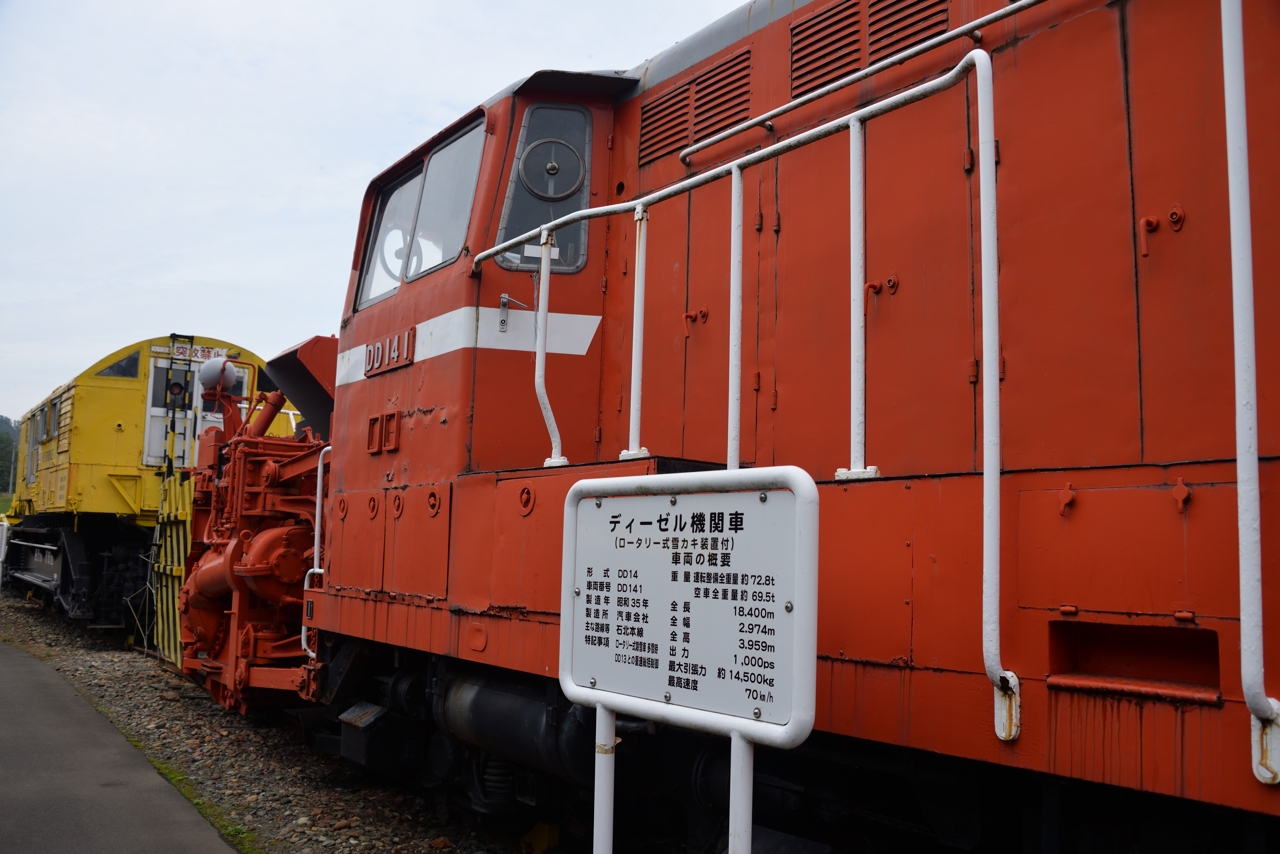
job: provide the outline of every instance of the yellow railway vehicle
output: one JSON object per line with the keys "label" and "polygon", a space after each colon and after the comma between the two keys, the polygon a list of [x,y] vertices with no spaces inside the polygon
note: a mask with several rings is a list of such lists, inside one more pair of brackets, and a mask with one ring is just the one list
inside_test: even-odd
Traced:
{"label": "yellow railway vehicle", "polygon": [[[20,420],[16,485],[0,581],[26,586],[75,618],[97,627],[132,628],[153,608],[162,618],[170,608],[169,575],[181,585],[184,557],[171,561],[163,541],[183,536],[172,528],[190,524],[186,508],[176,505],[187,492],[185,468],[194,463],[200,431],[223,422],[220,414],[200,399],[196,374],[205,360],[226,357],[234,362],[239,379],[232,393],[252,402],[258,393],[275,390],[256,354],[225,341],[197,336],[170,335],[137,342],[108,355],[51,394]],[[274,435],[293,435],[297,413],[286,406],[268,431]]]}

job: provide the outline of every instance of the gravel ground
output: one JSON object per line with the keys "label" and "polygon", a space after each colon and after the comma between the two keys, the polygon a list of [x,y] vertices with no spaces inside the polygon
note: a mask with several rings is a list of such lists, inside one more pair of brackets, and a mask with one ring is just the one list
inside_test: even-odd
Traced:
{"label": "gravel ground", "polygon": [[326,851],[451,852],[462,854],[519,850],[484,833],[473,816],[436,805],[429,794],[401,787],[367,773],[351,762],[309,751],[294,720],[286,714],[243,717],[214,704],[200,688],[149,657],[89,636],[52,612],[7,589],[0,596],[0,638],[49,663],[101,711],[210,818],[228,840],[243,852],[289,852],[315,854]]}

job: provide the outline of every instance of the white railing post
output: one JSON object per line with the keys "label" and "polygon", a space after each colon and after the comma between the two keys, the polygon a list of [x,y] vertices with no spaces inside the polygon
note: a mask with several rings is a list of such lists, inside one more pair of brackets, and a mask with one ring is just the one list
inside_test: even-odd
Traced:
{"label": "white railing post", "polygon": [[616,713],[602,705],[596,705],[596,734],[594,774],[593,854],[611,854],[614,834],[614,786],[616,755]]}
{"label": "white railing post", "polygon": [[1220,0],[1228,174],[1233,322],[1236,456],[1242,690],[1251,716],[1253,773],[1261,783],[1280,783],[1280,703],[1268,696],[1265,683],[1262,587],[1260,496],[1257,427],[1257,393],[1254,294],[1242,4],[1240,0]]}
{"label": "white railing post", "polygon": [[998,255],[993,84],[990,57],[985,51],[976,50],[967,55],[975,72],[978,106],[980,222],[981,242],[980,246],[982,319],[983,491],[983,548],[982,635],[984,668],[994,688],[996,734],[1002,741],[1016,740],[1020,733],[1020,684],[1017,676],[1002,666],[1000,630],[1001,573],[1000,542],[1001,422],[1000,418],[999,269]]}
{"label": "white railing post", "polygon": [[740,166],[735,165],[731,174],[732,198],[731,227],[731,256],[729,286],[729,336],[727,469],[738,470],[740,463],[741,376],[742,342],[743,208],[743,172]]}
{"label": "white railing post", "polygon": [[865,359],[866,351],[865,258],[865,219],[863,129],[862,120],[855,116],[849,119],[850,210],[850,467],[836,469],[835,480],[849,480],[870,478],[878,475],[877,467],[865,465],[866,417]]}
{"label": "white railing post", "polygon": [[[313,551],[313,565],[304,576],[304,596],[313,575],[323,575],[321,559],[323,503],[324,469],[326,458],[332,450],[332,446],[327,446],[321,450],[318,458]],[[309,646],[308,628],[304,622],[301,628],[301,634],[300,643],[305,653],[312,659],[316,659],[316,651]]]}
{"label": "white railing post", "polygon": [[644,324],[648,209],[641,203],[635,207],[636,237],[636,252],[633,300],[633,317],[629,436],[628,448],[619,455],[620,460],[648,457],[649,453],[640,443]]}
{"label": "white railing post", "polygon": [[730,778],[730,806],[727,854],[752,854],[754,761],[754,744],[737,732],[732,732],[731,737]]}
{"label": "white railing post", "polygon": [[541,232],[541,260],[537,294],[537,309],[535,319],[535,391],[552,444],[552,455],[544,461],[544,466],[548,467],[568,465],[568,460],[562,453],[561,438],[546,391],[545,381],[549,312],[549,292],[551,273],[551,251],[554,241],[554,232],[544,227]]}

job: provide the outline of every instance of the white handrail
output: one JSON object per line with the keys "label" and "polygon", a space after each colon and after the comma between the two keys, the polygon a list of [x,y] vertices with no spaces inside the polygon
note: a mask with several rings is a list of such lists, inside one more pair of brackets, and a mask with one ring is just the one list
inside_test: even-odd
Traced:
{"label": "white handrail", "polygon": [[1252,719],[1253,771],[1258,780],[1271,785],[1280,782],[1280,741],[1280,703],[1268,696],[1265,683],[1263,635],[1260,498],[1257,428],[1257,392],[1254,294],[1242,5],[1240,0],[1220,0],[1228,177],[1233,321],[1236,454],[1242,689]]}
{"label": "white handrail", "polygon": [[741,166],[735,165],[731,174],[731,250],[729,285],[729,353],[728,378],[728,415],[726,461],[727,469],[736,471],[740,464],[741,370],[742,336],[742,304],[744,201],[743,172]]}
{"label": "white handrail", "polygon": [[969,37],[981,40],[980,28],[1000,21],[1039,4],[1045,0],[1022,0],[998,11],[977,19],[894,55],[754,118],[745,121],[713,136],[696,143],[680,152],[679,158],[687,164],[692,155],[723,141],[753,128],[762,127],[772,130],[772,120],[877,74],[960,38]]}
{"label": "white handrail", "polygon": [[980,222],[981,235],[980,260],[982,271],[983,493],[983,648],[984,667],[995,689],[995,726],[998,737],[1007,741],[1015,740],[1020,732],[1020,684],[1017,676],[1002,665],[1000,631],[1000,546],[1001,414],[1000,410],[999,275],[993,82],[990,56],[982,50],[969,53],[974,61],[978,106]]}
{"label": "white handrail", "polygon": [[850,214],[850,467],[836,469],[835,478],[841,481],[876,477],[879,473],[876,466],[867,466],[865,458],[866,412],[865,365],[866,357],[866,294],[864,285],[866,280],[864,128],[862,120],[849,122],[850,196],[849,200]]}
{"label": "white handrail", "polygon": [[646,274],[648,210],[642,205],[635,207],[636,237],[636,256],[633,289],[633,316],[629,435],[628,448],[619,455],[620,460],[648,457],[648,452],[640,443],[644,323]]}
{"label": "white handrail", "polygon": [[[332,445],[322,449],[319,455],[317,469],[316,506],[314,525],[313,565],[304,576],[304,601],[306,590],[310,589],[309,582],[313,575],[323,575],[321,564],[321,551],[324,469],[325,460],[332,449]],[[316,659],[316,651],[310,648],[308,641],[308,628],[305,623],[305,614],[301,629],[301,645],[305,653],[312,659]]]}
{"label": "white handrail", "polygon": [[552,444],[552,455],[544,461],[544,466],[548,467],[568,465],[568,461],[562,452],[560,433],[546,391],[545,383],[549,312],[549,296],[551,273],[552,247],[555,233],[545,226],[540,233],[541,259],[537,293],[535,321],[535,391]]}
{"label": "white handrail", "polygon": [[[727,176],[733,177],[730,275],[729,394],[726,466],[735,470],[740,463],[741,319],[743,208],[742,170],[842,131],[850,130],[851,342],[851,467],[835,473],[840,481],[877,475],[875,467],[865,466],[865,326],[864,315],[865,237],[863,131],[864,122],[948,89],[975,72],[978,93],[983,323],[983,558],[982,631],[984,668],[995,689],[995,731],[1001,740],[1016,740],[1020,731],[1020,687],[1017,675],[1002,666],[1000,636],[1000,466],[998,245],[995,188],[995,151],[992,72],[989,54],[976,48],[944,75],[630,203],[577,211],[476,255],[474,265],[522,244],[540,233],[543,247],[543,272],[539,300],[539,317],[545,312],[550,260],[548,240],[554,231],[580,221],[632,211],[641,223],[652,205]],[[633,342],[631,450],[639,448],[639,391],[642,375],[640,336]],[[540,340],[536,379],[555,454],[559,451],[559,436],[543,391],[545,342]],[[633,329],[644,329],[636,320],[643,312],[643,280],[641,276],[633,304]],[[644,253],[638,228],[638,271]]]}

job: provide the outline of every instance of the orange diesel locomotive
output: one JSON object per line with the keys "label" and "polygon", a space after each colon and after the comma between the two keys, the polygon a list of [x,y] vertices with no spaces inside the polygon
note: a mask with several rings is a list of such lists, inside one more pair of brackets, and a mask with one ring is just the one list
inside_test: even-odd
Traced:
{"label": "orange diesel locomotive", "polygon": [[[305,699],[315,744],[425,785],[455,787],[479,810],[552,816],[572,839],[588,824],[593,711],[567,703],[557,686],[563,498],[579,479],[744,466],[799,465],[820,485],[817,731],[801,749],[757,758],[756,822],[795,836],[853,850],[909,838],[921,844],[1059,850],[1123,836],[1133,844],[1234,848],[1264,842],[1280,804],[1280,685],[1265,682],[1263,662],[1280,660],[1280,463],[1280,337],[1258,334],[1280,319],[1280,157],[1280,8],[1271,0],[793,0],[758,0],[627,73],[538,72],[490,99],[376,177],[365,196],[333,371],[310,342],[267,367],[312,425],[332,420],[331,455],[313,435],[267,442],[248,427],[203,463],[196,499],[222,514],[193,553],[185,666],[230,707]],[[706,736],[621,719],[619,833],[653,847],[713,846],[722,830],[727,750]],[[709,546],[665,541],[678,557]]]}

